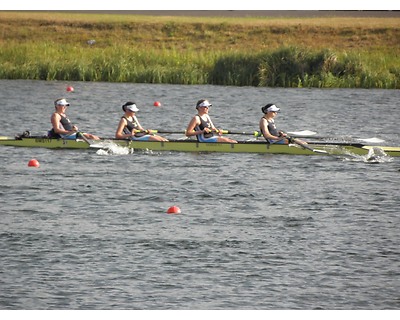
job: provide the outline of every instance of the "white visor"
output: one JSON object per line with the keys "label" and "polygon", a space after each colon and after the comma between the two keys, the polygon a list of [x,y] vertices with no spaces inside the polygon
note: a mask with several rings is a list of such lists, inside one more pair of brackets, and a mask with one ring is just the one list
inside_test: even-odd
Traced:
{"label": "white visor", "polygon": [[204,101],[198,105],[196,106],[199,107],[209,107],[213,105],[211,104],[206,100]]}
{"label": "white visor", "polygon": [[280,110],[280,108],[279,108],[274,105],[270,106],[267,110],[267,112],[279,112]]}
{"label": "white visor", "polygon": [[55,103],[56,106],[67,106],[71,105],[65,100],[67,99],[59,99],[61,100],[57,100]]}
{"label": "white visor", "polygon": [[128,111],[135,112],[139,111],[139,110],[136,105],[137,104],[131,104],[133,105],[129,105],[125,107],[125,110]]}

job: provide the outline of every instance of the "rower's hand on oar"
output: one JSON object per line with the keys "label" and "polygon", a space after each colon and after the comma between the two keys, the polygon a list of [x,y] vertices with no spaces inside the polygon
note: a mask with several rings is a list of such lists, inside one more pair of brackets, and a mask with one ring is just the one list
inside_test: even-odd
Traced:
{"label": "rower's hand on oar", "polygon": [[132,135],[134,135],[136,133],[144,133],[146,134],[155,133],[158,131],[154,130],[145,129],[141,130],[133,130]]}
{"label": "rower's hand on oar", "polygon": [[295,143],[301,145],[306,145],[309,144],[305,141],[292,137],[289,135],[285,133],[283,133],[285,138],[290,142],[288,143]]}
{"label": "rower's hand on oar", "polygon": [[248,132],[239,132],[227,130],[220,129],[220,133],[223,134],[229,134],[246,135],[252,135],[256,137],[261,137],[262,135],[262,133],[258,131]]}
{"label": "rower's hand on oar", "polygon": [[281,131],[279,131],[279,136],[278,137],[280,138],[289,136],[287,134]]}

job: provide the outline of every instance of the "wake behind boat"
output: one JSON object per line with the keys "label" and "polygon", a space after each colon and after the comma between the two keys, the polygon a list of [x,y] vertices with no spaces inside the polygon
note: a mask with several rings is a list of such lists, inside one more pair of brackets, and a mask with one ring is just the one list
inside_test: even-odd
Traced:
{"label": "wake behind boat", "polygon": [[400,156],[400,147],[366,145],[361,143],[339,142],[309,141],[307,145],[303,145],[296,143],[292,143],[288,145],[278,144],[270,144],[263,140],[258,140],[240,141],[237,143],[206,143],[191,139],[181,140],[157,141],[139,141],[123,140],[108,138],[110,139],[93,140],[81,139],[71,140],[51,138],[40,136],[23,136],[15,137],[0,136],[0,145],[18,147],[42,148],[57,149],[98,149],[107,148],[112,144],[122,147],[137,150],[167,151],[180,152],[207,152],[230,153],[248,153],[271,154],[312,155],[340,155],[344,154],[367,155],[372,150],[378,148],[389,156],[396,157]]}

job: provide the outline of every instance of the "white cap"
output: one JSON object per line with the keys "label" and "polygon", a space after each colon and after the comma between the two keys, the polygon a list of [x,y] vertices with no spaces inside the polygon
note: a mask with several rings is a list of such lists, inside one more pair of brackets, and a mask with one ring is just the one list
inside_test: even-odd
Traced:
{"label": "white cap", "polygon": [[59,106],[57,105],[64,106],[68,106],[70,105],[66,100],[64,97],[63,99],[59,99],[55,101],[55,106]]}

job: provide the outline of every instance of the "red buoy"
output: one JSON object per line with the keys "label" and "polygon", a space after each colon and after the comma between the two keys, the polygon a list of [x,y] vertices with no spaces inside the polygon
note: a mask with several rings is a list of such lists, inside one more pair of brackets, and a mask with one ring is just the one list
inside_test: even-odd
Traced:
{"label": "red buoy", "polygon": [[155,101],[154,104],[155,107],[161,107],[161,103],[159,101]]}
{"label": "red buoy", "polygon": [[73,92],[74,90],[75,89],[71,86],[68,86],[66,89],[67,92]]}
{"label": "red buoy", "polygon": [[38,161],[39,160],[33,159],[32,159],[28,162],[28,166],[31,167],[39,167],[40,165]]}
{"label": "red buoy", "polygon": [[179,207],[175,206],[171,206],[167,211],[168,214],[176,214],[181,213],[181,209]]}

